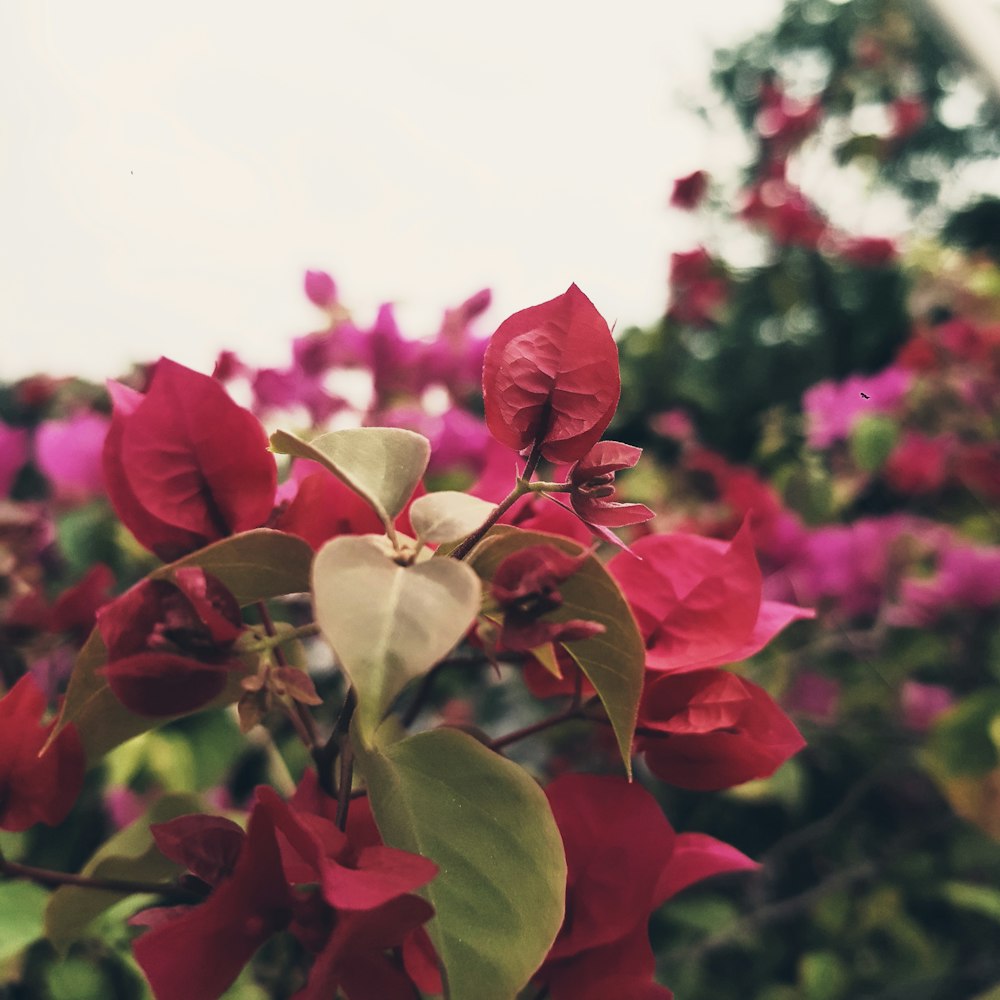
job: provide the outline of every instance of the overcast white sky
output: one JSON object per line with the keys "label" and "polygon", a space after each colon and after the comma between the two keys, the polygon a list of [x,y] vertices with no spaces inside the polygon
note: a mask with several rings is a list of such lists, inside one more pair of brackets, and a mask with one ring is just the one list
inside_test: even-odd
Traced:
{"label": "overcast white sky", "polygon": [[162,353],[206,371],[220,347],[235,348],[257,364],[285,360],[289,337],[311,329],[318,317],[300,293],[306,267],[328,269],[362,319],[382,300],[394,300],[413,333],[431,332],[442,309],[488,284],[496,294],[486,327],[577,282],[611,321],[648,323],[662,311],[668,250],[684,243],[683,221],[665,207],[672,178],[704,164],[707,141],[678,106],[678,94],[699,94],[705,86],[712,44],[742,37],[776,17],[781,0],[619,0],[613,5],[564,0],[508,0],[503,5],[465,0],[307,0],[285,3],[178,0],[154,5],[127,0],[3,0],[0,17],[0,381],[41,370],[100,378]]}

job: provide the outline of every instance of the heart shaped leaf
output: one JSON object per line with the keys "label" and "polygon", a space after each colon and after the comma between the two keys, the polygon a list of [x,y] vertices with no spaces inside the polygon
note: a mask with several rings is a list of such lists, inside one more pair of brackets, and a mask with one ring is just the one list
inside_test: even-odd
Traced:
{"label": "heart shaped leaf", "polygon": [[442,543],[456,541],[470,534],[484,523],[497,505],[459,491],[441,491],[427,494],[414,500],[410,510],[410,521],[418,540],[425,543]]}
{"label": "heart shaped leaf", "polygon": [[390,537],[394,537],[393,521],[403,509],[423,476],[430,457],[430,442],[421,435],[405,429],[373,427],[345,429],[322,434],[307,442],[284,431],[275,431],[270,440],[272,451],[316,461],[333,473],[367,502],[378,515]]}
{"label": "heart shaped leaf", "polygon": [[329,541],[317,554],[312,571],[316,621],[354,687],[358,698],[356,717],[362,738],[369,739],[397,694],[408,682],[426,672],[452,649],[468,629],[480,608],[481,589],[478,577],[466,564],[450,559],[433,559],[413,565],[401,565],[388,555],[375,536],[345,536]]}
{"label": "heart shaped leaf", "polygon": [[439,867],[439,873],[421,892],[435,907],[435,918],[427,925],[444,970],[447,996],[455,1000],[512,1000],[545,958],[563,920],[567,869],[561,838],[544,794],[524,769],[493,752],[463,731],[441,729],[409,737],[384,748],[359,751],[359,767],[366,781],[373,813],[386,844],[431,858]]}

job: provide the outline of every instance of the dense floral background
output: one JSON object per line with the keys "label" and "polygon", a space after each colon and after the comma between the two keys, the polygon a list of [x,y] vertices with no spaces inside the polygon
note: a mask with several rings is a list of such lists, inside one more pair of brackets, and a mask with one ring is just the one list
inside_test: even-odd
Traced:
{"label": "dense floral background", "polygon": [[[678,693],[647,691],[639,779],[653,789],[674,829],[713,835],[761,864],[690,889],[684,877],[646,902],[659,977],[683,1000],[955,999],[1000,997],[1000,844],[1000,201],[980,193],[997,152],[997,104],[932,23],[898,0],[790,0],[777,27],[716,59],[718,104],[704,113],[716,127],[742,130],[748,154],[739,171],[712,163],[667,187],[670,211],[692,215],[702,240],[668,261],[662,319],[619,335],[623,398],[608,434],[625,444],[579,474],[581,483],[616,470],[619,495],[656,516],[622,531],[643,563],[615,556],[608,567],[634,605],[675,585],[685,566],[730,582],[760,562],[760,615],[689,673],[685,704],[715,699],[741,706],[717,739],[717,767],[660,756],[652,731]],[[102,465],[113,405],[105,387],[41,375],[0,387],[0,644],[0,679],[7,690],[28,670],[40,686],[28,731],[1,717],[0,752],[12,755],[60,693],[100,607],[157,565],[111,511]],[[487,289],[446,311],[434,337],[419,339],[401,331],[388,304],[369,326],[352,319],[348,291],[319,269],[305,275],[304,293],[317,308],[316,330],[293,339],[285,366],[261,368],[237,351],[220,355],[213,377],[270,428],[406,427],[424,434],[434,446],[426,485],[500,500],[512,471],[484,418],[480,376],[491,324]],[[220,810],[244,807],[256,783],[283,785],[307,763],[290,724],[276,727],[277,748],[241,738],[236,719],[220,711],[187,718],[123,744],[86,778],[64,827],[32,826],[38,815],[7,816],[3,856],[39,866],[77,872],[113,832],[126,828],[164,795],[198,794]],[[0,997],[140,998],[146,990],[129,950],[130,931],[114,906],[60,953],[40,937],[47,891],[26,881],[0,882]],[[490,731],[532,724],[545,698],[572,692],[543,670],[525,669],[526,690],[513,694],[484,661],[471,684],[443,673],[423,709],[428,720]],[[352,493],[297,462],[278,488],[274,525],[315,545],[334,534],[381,529]],[[513,757],[550,780],[573,769],[607,770],[608,738],[578,722],[514,749]],[[227,996],[279,996],[290,957],[276,944],[263,949]],[[590,541],[592,533],[569,514],[532,496],[511,511],[511,524]],[[801,745],[777,713],[769,741],[753,742],[775,699],[795,722],[808,744],[770,777],[758,778]],[[678,648],[657,638],[666,611],[650,607],[646,659],[667,669]],[[593,496],[573,494],[572,506],[599,526],[633,525]],[[173,527],[149,526],[144,544],[166,560],[185,547]],[[149,386],[150,366],[141,364],[112,388],[116,406]],[[572,809],[575,777],[566,776],[548,786],[553,813]],[[239,499],[227,515],[232,529],[263,519]],[[318,658],[312,675],[321,696],[341,684]],[[224,628],[212,635],[221,671],[229,654]],[[659,860],[635,858],[635,878],[648,881]],[[512,650],[520,640],[508,616],[502,636]],[[606,808],[642,811],[646,804],[610,801]],[[321,519],[309,496],[330,497]]]}

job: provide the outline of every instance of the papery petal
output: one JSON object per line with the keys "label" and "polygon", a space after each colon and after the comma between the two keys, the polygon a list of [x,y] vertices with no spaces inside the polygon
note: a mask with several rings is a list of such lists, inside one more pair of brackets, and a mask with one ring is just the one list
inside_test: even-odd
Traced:
{"label": "papery petal", "polygon": [[488,344],[484,358],[483,387],[486,421],[495,439],[519,452],[541,441],[543,457],[555,462],[571,462],[581,458],[602,435],[616,410],[620,391],[617,350],[606,322],[575,284],[562,295],[514,314],[501,324]]}
{"label": "papery petal", "polygon": [[131,712],[151,718],[158,718],[189,713],[203,707],[220,694],[225,687],[228,673],[240,667],[238,662],[210,664],[171,653],[143,652],[109,662],[96,672],[106,677],[113,693]]}
{"label": "papery petal", "polygon": [[706,834],[698,833],[686,833],[677,835],[673,852],[668,863],[661,873],[656,892],[657,905],[661,904],[687,887],[717,874],[758,869],[760,865],[732,846]]}
{"label": "papery petal", "polygon": [[213,887],[233,873],[246,841],[246,834],[236,823],[221,816],[203,815],[185,815],[166,822],[152,825],[150,831],[161,853]]}
{"label": "papery petal", "polygon": [[255,416],[237,405],[217,381],[164,358],[158,362],[149,390],[132,414],[121,421],[119,464],[136,501],[151,517],[200,537],[204,543],[264,524],[271,512],[276,488],[276,465],[263,428]]}

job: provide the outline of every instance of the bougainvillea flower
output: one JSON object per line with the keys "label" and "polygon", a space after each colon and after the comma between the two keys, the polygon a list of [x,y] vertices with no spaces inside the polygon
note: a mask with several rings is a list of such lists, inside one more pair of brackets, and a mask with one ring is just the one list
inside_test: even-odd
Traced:
{"label": "bougainvillea flower", "polygon": [[94,626],[98,609],[108,602],[115,577],[109,566],[97,562],[77,583],[62,593],[50,606],[41,591],[33,591],[17,601],[5,617],[4,627],[61,634],[72,640],[75,645],[81,646]]}
{"label": "bougainvillea flower", "polygon": [[483,388],[486,422],[495,439],[520,453],[538,443],[543,457],[554,462],[570,463],[580,459],[598,441],[613,417],[621,393],[617,350],[608,325],[584,293],[574,284],[562,295],[514,314],[500,325],[487,346],[483,367]]}
{"label": "bougainvillea flower", "polygon": [[80,503],[103,492],[102,451],[110,424],[106,416],[90,411],[82,411],[64,420],[45,421],[38,427],[35,438],[35,454],[36,462],[48,481],[56,498],[63,502]]}
{"label": "bougainvillea flower", "polygon": [[148,392],[143,395],[116,383],[108,384],[115,408],[102,455],[106,487],[117,514],[137,539],[163,559],[168,561],[234,533],[261,526],[271,514],[276,486],[276,465],[264,430],[255,416],[237,405],[218,381],[164,358],[157,363]]}
{"label": "bougainvillea flower", "polygon": [[228,673],[240,666],[232,648],[243,627],[237,601],[219,580],[197,567],[184,567],[173,572],[172,579],[145,579],[98,612],[97,625],[107,650],[108,663],[100,671],[119,700],[134,713],[154,717],[182,714],[202,707],[223,691]]}
{"label": "bougainvillea flower", "polygon": [[308,374],[295,367],[285,369],[259,369],[253,377],[252,387],[256,412],[265,413],[269,411],[305,407],[313,424],[322,424],[349,405],[344,399],[328,390],[322,377]]}
{"label": "bougainvillea flower", "polygon": [[882,471],[885,481],[898,492],[906,494],[917,494],[934,493],[943,487],[948,477],[950,459],[957,443],[949,434],[930,437],[914,431],[907,431],[889,456]]}
{"label": "bougainvillea flower", "polygon": [[81,790],[85,768],[85,760],[81,742],[72,724],[66,726],[43,752],[54,724],[43,725],[41,721],[46,707],[44,694],[32,676],[26,674],[0,700],[0,830],[23,831],[37,823],[56,825],[64,820]]}
{"label": "bougainvillea flower", "polygon": [[751,869],[757,864],[728,845],[702,834],[676,835],[652,796],[642,787],[614,777],[574,774],[557,778],[545,790],[564,845],[568,869],[565,921],[544,963],[534,977],[536,982],[548,986],[552,1000],[606,1000],[611,997],[633,1000],[670,1000],[670,991],[654,982],[655,962],[647,931],[649,915],[667,899],[687,886],[715,874]]}
{"label": "bougainvillea flower", "polygon": [[235,823],[225,817],[195,814],[181,816],[169,821],[151,826],[150,830],[159,851],[213,888],[233,873],[246,842],[246,833]]}
{"label": "bougainvillea flower", "polygon": [[928,107],[921,97],[914,95],[907,95],[895,99],[889,106],[889,112],[892,123],[892,129],[891,134],[893,139],[900,140],[907,138],[920,130],[927,120],[928,116]]}
{"label": "bougainvillea flower", "polygon": [[327,272],[308,270],[304,276],[304,290],[306,295],[312,303],[321,308],[329,308],[337,303],[337,288],[334,280]]}
{"label": "bougainvillea flower", "polygon": [[800,733],[762,688],[730,672],[717,668],[648,676],[640,706],[636,750],[644,754],[648,766],[656,776],[673,785],[694,790],[717,790],[771,775],[782,763],[806,745]]}
{"label": "bougainvillea flower", "polygon": [[298,900],[284,875],[276,833],[269,816],[255,808],[250,817],[247,833],[231,875],[223,878],[206,902],[190,908],[171,908],[149,922],[142,914],[139,922],[152,923],[152,928],[133,942],[133,953],[158,1000],[216,1000],[225,992],[260,946],[271,936],[291,923]]}
{"label": "bougainvillea flower", "polygon": [[671,255],[669,280],[671,292],[671,303],[667,313],[668,317],[676,322],[699,327],[712,326],[718,321],[728,298],[728,285],[719,265],[702,246],[694,250]]}
{"label": "bougainvillea flower", "polygon": [[647,521],[654,516],[654,512],[641,503],[623,503],[615,501],[614,477],[616,472],[634,467],[642,453],[642,449],[613,441],[603,441],[598,443],[571,468],[568,481],[573,486],[569,496],[575,512],[588,524],[606,527],[618,527]]}
{"label": "bougainvillea flower", "polygon": [[597,622],[578,620],[556,622],[543,620],[542,616],[561,608],[563,600],[557,587],[578,570],[587,557],[587,553],[571,556],[552,545],[540,544],[521,549],[506,557],[496,570],[492,583],[492,594],[505,618],[499,639],[501,646],[509,650],[528,651],[552,642],[585,639],[604,631],[604,626]]}
{"label": "bougainvillea flower", "polygon": [[688,210],[696,208],[703,198],[707,190],[708,184],[708,174],[703,170],[696,170],[691,174],[675,179],[669,205],[677,208]]}
{"label": "bougainvillea flower", "polygon": [[806,419],[807,441],[811,448],[825,449],[838,441],[847,438],[855,421],[867,413],[894,413],[912,384],[912,374],[906,370],[894,365],[875,375],[853,375],[839,383],[828,381],[817,383],[805,392],[802,399]]}
{"label": "bougainvillea flower", "polygon": [[746,521],[731,543],[680,533],[644,537],[634,542],[633,551],[640,559],[622,553],[609,562],[608,571],[615,577],[629,601],[646,644],[646,669],[656,671],[687,670],[736,662],[754,654],[795,618],[812,617],[813,611],[780,602],[762,601],[761,573],[756,560],[749,525]]}

